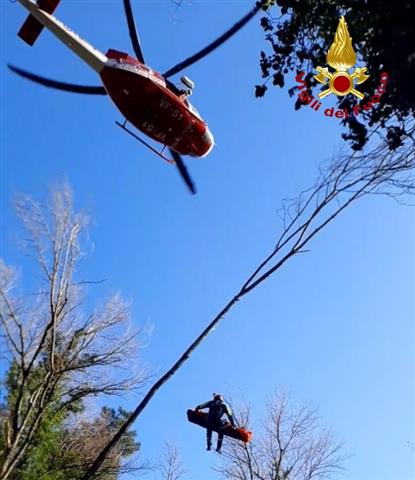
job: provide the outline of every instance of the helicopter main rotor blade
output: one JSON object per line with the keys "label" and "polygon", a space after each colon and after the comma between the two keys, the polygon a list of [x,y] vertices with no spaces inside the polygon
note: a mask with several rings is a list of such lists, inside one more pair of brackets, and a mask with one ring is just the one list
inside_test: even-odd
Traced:
{"label": "helicopter main rotor blade", "polygon": [[203,58],[227,41],[250,21],[263,6],[263,1],[257,1],[254,8],[253,8],[242,18],[229,29],[219,37],[204,48],[190,57],[171,68],[162,75],[166,78],[170,77]]}
{"label": "helicopter main rotor blade", "polygon": [[98,95],[107,95],[105,88],[101,86],[88,86],[68,83],[54,80],[46,78],[32,73],[14,66],[8,63],[8,68],[18,75],[29,80],[47,87],[65,91],[73,93],[83,94]]}
{"label": "helicopter main rotor blade", "polygon": [[137,58],[141,63],[145,63],[145,62],[136,28],[133,14],[130,0],[123,0],[124,7],[130,36],[133,48]]}
{"label": "helicopter main rotor blade", "polygon": [[196,194],[196,189],[194,184],[181,157],[181,155],[175,151],[171,149],[169,149],[181,176],[184,181],[188,187],[192,194]]}

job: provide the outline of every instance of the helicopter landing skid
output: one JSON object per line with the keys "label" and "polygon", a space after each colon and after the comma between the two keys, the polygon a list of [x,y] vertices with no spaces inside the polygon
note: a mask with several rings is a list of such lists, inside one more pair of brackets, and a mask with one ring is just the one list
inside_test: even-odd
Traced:
{"label": "helicopter landing skid", "polygon": [[160,152],[138,136],[136,133],[126,127],[127,122],[121,123],[117,121],[115,121],[116,124],[130,135],[148,148],[154,153],[160,157],[165,161],[170,164],[171,164],[175,165],[175,161],[164,156],[163,153],[165,146],[163,148],[161,152]]}

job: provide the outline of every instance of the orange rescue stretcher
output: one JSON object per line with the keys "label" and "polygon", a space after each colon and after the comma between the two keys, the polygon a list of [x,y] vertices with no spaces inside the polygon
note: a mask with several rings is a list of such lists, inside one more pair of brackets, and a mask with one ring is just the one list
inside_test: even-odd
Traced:
{"label": "orange rescue stretcher", "polygon": [[[247,430],[243,428],[232,427],[230,423],[226,423],[221,430],[221,433],[226,436],[242,441],[246,443],[251,441],[253,436],[252,432]],[[207,413],[195,410],[189,409],[187,411],[187,417],[190,422],[198,425],[204,428],[207,428]],[[218,432],[218,430],[213,427],[212,431]]]}

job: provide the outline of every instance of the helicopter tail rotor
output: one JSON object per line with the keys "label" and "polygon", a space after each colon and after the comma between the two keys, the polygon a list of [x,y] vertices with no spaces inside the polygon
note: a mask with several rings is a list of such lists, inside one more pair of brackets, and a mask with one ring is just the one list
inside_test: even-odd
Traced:
{"label": "helicopter tail rotor", "polygon": [[[19,31],[18,36],[29,45],[33,46],[40,34],[44,28],[44,25],[40,22],[30,13]],[[44,11],[49,14],[53,13],[60,2],[60,0],[38,0],[36,3],[40,9]]]}

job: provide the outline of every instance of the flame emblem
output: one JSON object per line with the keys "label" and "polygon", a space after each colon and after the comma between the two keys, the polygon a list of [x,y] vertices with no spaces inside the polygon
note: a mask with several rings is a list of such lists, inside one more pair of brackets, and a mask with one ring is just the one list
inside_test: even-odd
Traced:
{"label": "flame emblem", "polygon": [[350,93],[354,95],[361,100],[364,98],[364,94],[355,89],[354,80],[357,80],[357,84],[361,84],[370,76],[365,74],[367,67],[356,67],[351,75],[347,71],[356,64],[356,54],[352,45],[352,39],[349,33],[345,18],[341,17],[336,31],[334,40],[327,54],[327,63],[337,72],[333,73],[329,72],[328,68],[317,67],[318,75],[313,76],[317,81],[329,87],[318,95],[321,99],[331,93],[340,96],[344,96]]}

